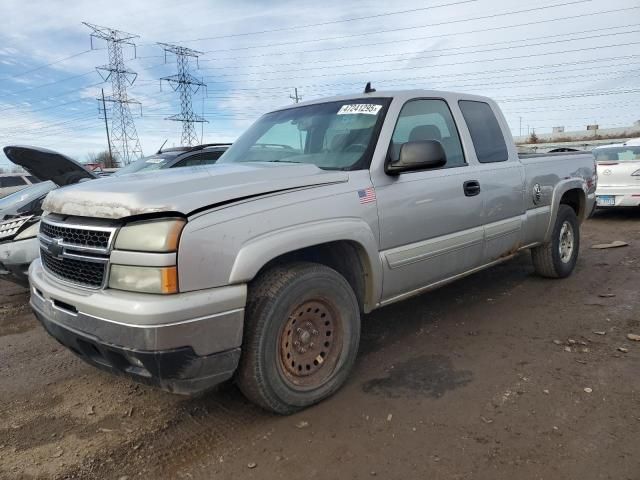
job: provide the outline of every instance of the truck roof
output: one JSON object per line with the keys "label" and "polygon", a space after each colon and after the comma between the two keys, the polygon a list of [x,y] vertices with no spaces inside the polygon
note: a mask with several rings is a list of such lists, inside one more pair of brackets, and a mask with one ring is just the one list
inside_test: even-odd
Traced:
{"label": "truck roof", "polygon": [[336,101],[355,100],[370,98],[397,98],[403,101],[421,97],[428,98],[441,98],[451,102],[462,100],[472,100],[490,103],[495,103],[495,101],[488,97],[470,94],[438,90],[416,89],[409,89],[407,90],[398,90],[376,91],[369,93],[350,94],[327,97],[322,97],[292,105],[291,104],[274,109],[274,111],[283,110],[303,106]]}

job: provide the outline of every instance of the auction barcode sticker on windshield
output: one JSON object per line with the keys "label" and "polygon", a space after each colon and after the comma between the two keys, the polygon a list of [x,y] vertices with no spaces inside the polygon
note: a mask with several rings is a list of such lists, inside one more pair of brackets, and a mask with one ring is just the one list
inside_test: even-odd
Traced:
{"label": "auction barcode sticker on windshield", "polygon": [[382,107],[381,105],[373,104],[346,104],[348,105],[343,105],[337,113],[338,115],[353,114],[366,114],[375,115],[379,112]]}

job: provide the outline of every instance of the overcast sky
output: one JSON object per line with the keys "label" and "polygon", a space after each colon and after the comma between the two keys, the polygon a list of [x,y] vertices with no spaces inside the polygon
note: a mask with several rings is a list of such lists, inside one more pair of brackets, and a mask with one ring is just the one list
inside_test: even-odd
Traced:
{"label": "overcast sky", "polygon": [[[136,109],[135,122],[144,154],[152,153],[168,138],[168,145],[179,145],[181,124],[163,119],[180,111],[178,97],[166,84],[160,89],[158,78],[176,73],[175,57],[165,57],[157,42],[172,42],[204,52],[191,72],[206,82],[208,88],[194,95],[193,109],[207,118],[203,133],[204,142],[231,141],[264,111],[289,103],[296,86],[303,99],[361,91],[368,80],[379,90],[405,88],[445,89],[487,95],[498,100],[506,115],[514,135],[533,129],[540,133],[549,132],[552,126],[563,125],[569,130],[582,130],[587,123],[598,123],[601,128],[627,126],[640,118],[640,0],[544,0],[539,2],[483,0],[415,0],[351,2],[346,0],[242,1],[183,0],[102,1],[1,0],[0,18],[6,19],[0,32],[0,144],[30,144],[58,150],[80,160],[106,148],[106,138],[96,99],[102,86],[109,95],[110,84],[104,83],[94,67],[108,63],[106,45],[98,39],[91,48],[87,21],[137,34],[137,59],[132,48],[125,49],[126,66],[139,74],[127,93],[142,103],[142,117]],[[7,161],[0,153],[0,166]]]}

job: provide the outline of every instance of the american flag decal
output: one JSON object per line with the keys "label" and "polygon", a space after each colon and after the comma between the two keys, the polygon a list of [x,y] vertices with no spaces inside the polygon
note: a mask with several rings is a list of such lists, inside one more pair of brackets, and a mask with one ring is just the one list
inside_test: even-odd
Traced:
{"label": "american flag decal", "polygon": [[358,195],[359,201],[361,204],[365,204],[369,203],[374,202],[376,201],[376,197],[374,187],[370,187],[363,190],[358,190]]}

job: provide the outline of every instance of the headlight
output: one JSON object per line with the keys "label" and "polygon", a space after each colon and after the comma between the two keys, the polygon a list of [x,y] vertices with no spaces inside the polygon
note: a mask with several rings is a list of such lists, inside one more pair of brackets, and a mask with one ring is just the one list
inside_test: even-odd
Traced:
{"label": "headlight", "polygon": [[39,221],[32,224],[24,230],[17,235],[16,234],[15,240],[21,240],[36,237],[39,231],[40,223]]}
{"label": "headlight", "polygon": [[136,222],[125,225],[119,232],[115,244],[115,248],[119,250],[124,250],[148,252],[170,252],[177,251],[180,234],[186,223],[184,219],[161,219]]}
{"label": "headlight", "polygon": [[146,293],[165,294],[172,294],[178,292],[177,268],[175,266],[167,267],[145,267],[118,265],[112,265],[110,270],[109,283],[109,288]]}

